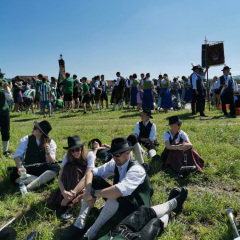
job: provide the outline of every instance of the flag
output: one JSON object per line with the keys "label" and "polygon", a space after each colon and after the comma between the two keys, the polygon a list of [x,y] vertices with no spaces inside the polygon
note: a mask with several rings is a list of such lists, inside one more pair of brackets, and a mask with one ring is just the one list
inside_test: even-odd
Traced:
{"label": "flag", "polygon": [[207,45],[206,58],[207,67],[208,66],[214,66],[221,65],[225,63],[224,48],[224,47],[223,43],[216,43],[218,44],[211,45]]}

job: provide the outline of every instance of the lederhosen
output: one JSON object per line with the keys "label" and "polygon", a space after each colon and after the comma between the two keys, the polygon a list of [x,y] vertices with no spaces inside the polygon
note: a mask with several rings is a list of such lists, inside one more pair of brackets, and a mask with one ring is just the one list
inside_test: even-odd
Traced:
{"label": "lederhosen", "polygon": [[94,84],[95,90],[95,97],[94,98],[95,102],[99,102],[101,93],[102,92],[101,87],[100,89],[98,85],[97,89]]}
{"label": "lederhosen", "polygon": [[190,76],[191,87],[192,91],[192,100],[191,105],[192,113],[196,113],[196,107],[195,104],[196,106],[197,96],[195,91],[196,90],[192,88],[193,86],[192,82],[192,78],[193,74],[196,74],[194,71]]}
{"label": "lederhosen", "polygon": [[[220,97],[221,97],[222,106],[222,110],[225,115],[227,113],[226,108],[226,104],[230,104],[230,112],[231,116],[234,116],[235,114],[235,110],[234,95],[232,87],[233,81],[231,76],[229,80],[228,78],[228,86],[223,92]],[[225,80],[224,76],[221,76],[220,79],[220,84],[225,84]]]}
{"label": "lederhosen", "polygon": [[120,101],[123,101],[124,97],[124,91],[126,84],[125,85],[125,80],[122,76],[119,82],[119,85],[117,86],[116,93],[114,97],[114,102],[117,103]]}
{"label": "lederhosen", "polygon": [[[27,173],[28,173],[35,176],[39,176],[43,173],[48,170],[52,170],[58,174],[60,170],[60,166],[56,163],[48,163],[46,162],[45,149],[40,147],[40,145],[38,146],[36,142],[36,137],[32,135],[28,135],[28,145],[23,162],[24,166],[26,169]],[[16,168],[12,173],[11,175],[11,179],[14,183],[19,176]]]}
{"label": "lederhosen", "polygon": [[2,141],[9,141],[10,137],[10,119],[9,110],[7,102],[5,98],[5,92],[4,88],[0,85],[0,126],[2,138]]}
{"label": "lederhosen", "polygon": [[200,76],[197,75],[198,77],[196,84],[197,86],[197,90],[199,94],[197,95],[196,96],[196,108],[197,112],[200,112],[200,114],[204,114],[203,113],[205,109],[205,94],[204,89],[202,84],[202,80]]}
{"label": "lederhosen", "polygon": [[[67,162],[64,166],[61,178],[64,188],[67,191],[73,190],[81,180],[84,176],[86,171],[86,165],[83,165],[79,163],[71,163]],[[61,205],[61,203],[64,198],[62,194],[60,189],[59,188],[56,192],[52,193],[47,201],[48,204],[54,204]],[[70,206],[79,202],[83,194],[82,190],[69,204]]]}
{"label": "lederhosen", "polygon": [[103,101],[103,100],[108,101],[108,99],[106,91],[106,83],[105,84],[105,90],[104,88],[105,91],[103,91],[103,83],[104,82],[100,81],[100,85],[102,88],[101,97],[100,95],[100,100]]}
{"label": "lederhosen", "polygon": [[[119,203],[119,208],[118,210],[124,217],[129,215],[131,213],[138,209],[140,206],[145,205],[149,207],[151,206],[151,197],[153,194],[153,189],[150,183],[148,176],[146,175],[144,182],[137,187],[132,193],[131,195],[124,197],[120,197],[116,199]],[[92,188],[96,190],[107,188],[111,186],[110,184],[100,177],[98,176],[94,176],[93,179],[92,184]],[[115,166],[114,174],[115,173],[113,184],[116,185],[119,181],[119,174],[117,166]],[[127,170],[128,171],[132,166],[137,165],[142,166],[133,158],[131,158],[128,165]]]}
{"label": "lederhosen", "polygon": [[[161,159],[163,163],[163,168],[171,168],[175,170],[175,171],[179,173],[181,172],[180,170],[182,166],[196,166],[196,169],[201,172],[205,172],[203,170],[204,161],[200,155],[194,150],[192,149],[188,149],[187,151],[177,150],[170,150],[166,148],[165,148],[161,156]],[[178,138],[179,132],[175,135],[173,139],[171,139],[170,133],[168,130],[169,137],[169,141],[171,145],[176,145],[183,144],[183,139],[180,135],[180,141],[178,142],[174,141]],[[183,155],[186,154],[185,156]]]}

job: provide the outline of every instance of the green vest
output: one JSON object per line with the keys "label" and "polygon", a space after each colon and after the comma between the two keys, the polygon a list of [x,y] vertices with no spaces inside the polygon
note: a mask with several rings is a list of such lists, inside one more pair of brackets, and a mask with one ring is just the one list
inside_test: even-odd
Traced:
{"label": "green vest", "polygon": [[177,89],[178,85],[178,84],[174,82],[172,85],[173,90],[174,89]]}
{"label": "green vest", "polygon": [[169,82],[165,82],[167,83],[162,84],[164,83],[161,83],[161,87],[164,88],[168,88],[169,86]]}
{"label": "green vest", "polygon": [[143,88],[144,89],[152,89],[152,86],[151,81],[144,81]]}
{"label": "green vest", "polygon": [[132,85],[132,87],[137,87],[138,83],[139,83],[137,79],[134,79]]}
{"label": "green vest", "polygon": [[[136,208],[136,209],[143,205],[145,205],[149,207],[151,206],[151,198],[153,194],[154,191],[150,183],[148,176],[146,175],[144,182],[141,184],[134,190],[130,196],[127,196]],[[131,158],[128,165],[127,170],[128,171],[132,166],[137,165],[142,166],[133,158]],[[114,180],[114,184],[117,184],[119,181],[119,173],[116,165],[115,168],[114,174],[115,172]]]}
{"label": "green vest", "polygon": [[27,164],[44,163],[46,162],[45,149],[42,150],[37,144],[36,141],[36,137],[32,135],[28,136],[28,145],[24,160],[24,164],[29,165]]}
{"label": "green vest", "polygon": [[5,90],[1,85],[0,87],[0,111],[6,111],[4,110],[8,109],[8,105],[6,100],[5,97]]}

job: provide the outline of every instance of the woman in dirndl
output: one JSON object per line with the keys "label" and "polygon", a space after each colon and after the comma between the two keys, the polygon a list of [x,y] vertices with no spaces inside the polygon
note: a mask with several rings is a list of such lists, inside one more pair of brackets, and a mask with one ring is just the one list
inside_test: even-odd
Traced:
{"label": "woman in dirndl", "polygon": [[135,72],[133,75],[133,80],[130,81],[130,86],[131,84],[130,88],[131,96],[130,100],[131,98],[131,107],[132,105],[134,109],[136,105],[137,107],[137,92],[138,94],[137,86],[139,82],[138,82],[137,78],[137,74]]}
{"label": "woman in dirndl", "polygon": [[150,81],[150,73],[148,73],[146,74],[146,78],[143,83],[142,81],[143,93],[143,97],[142,108],[144,109],[148,109],[153,110],[154,108],[153,100],[154,101],[153,95],[154,87],[154,83],[151,79]]}
{"label": "woman in dirndl", "polygon": [[182,132],[181,127],[182,123],[178,116],[169,117],[169,125],[171,129],[169,131],[165,132],[163,136],[164,140],[165,148],[161,156],[163,163],[163,168],[171,168],[175,170],[179,175],[179,177],[183,177],[188,174],[190,170],[197,170],[204,173],[203,169],[204,161],[201,157],[192,147],[193,146],[189,139],[188,135],[183,131]]}
{"label": "woman in dirndl", "polygon": [[163,78],[161,81],[160,98],[161,96],[161,106],[163,109],[166,114],[168,110],[169,109],[173,107],[173,105],[171,95],[169,90],[170,82],[168,78],[168,76],[169,75],[165,74],[164,73]]}
{"label": "woman in dirndl", "polygon": [[143,91],[143,89],[142,85],[145,79],[143,72],[141,75],[141,79],[138,84],[137,87],[138,92],[137,93],[137,110],[139,110],[139,112],[142,108]]}
{"label": "woman in dirndl", "polygon": [[73,206],[81,199],[85,185],[85,175],[92,170],[95,166],[96,152],[88,152],[86,148],[77,134],[72,137],[68,137],[68,147],[62,147],[68,151],[64,156],[62,162],[62,168],[59,173],[58,181],[59,189],[49,197],[48,202],[50,204],[55,204],[62,207],[57,210],[57,217],[64,220],[68,220],[72,218]]}

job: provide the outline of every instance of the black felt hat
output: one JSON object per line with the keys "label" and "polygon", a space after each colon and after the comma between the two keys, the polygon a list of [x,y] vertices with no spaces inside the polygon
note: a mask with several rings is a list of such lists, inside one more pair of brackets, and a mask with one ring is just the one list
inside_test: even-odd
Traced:
{"label": "black felt hat", "polygon": [[92,148],[92,145],[94,141],[98,142],[100,147],[102,144],[100,140],[96,138],[97,139],[93,139],[89,141],[88,146],[90,148]]}
{"label": "black felt hat", "polygon": [[133,146],[130,146],[129,143],[126,138],[114,138],[112,141],[111,148],[107,151],[110,153],[115,154],[125,152],[125,151],[133,149]]}
{"label": "black felt hat", "polygon": [[62,147],[67,150],[72,149],[74,149],[80,147],[84,145],[85,144],[81,142],[81,140],[78,135],[73,135],[75,136],[71,137],[69,135],[68,140],[68,147]]}
{"label": "black felt hat", "polygon": [[228,70],[232,69],[228,66],[224,66],[224,68],[220,71]]}
{"label": "black felt hat", "polygon": [[35,127],[39,129],[47,138],[49,138],[48,134],[52,129],[51,125],[48,121],[44,120],[45,121],[41,121],[40,123],[36,121],[34,121]]}
{"label": "black felt hat", "polygon": [[152,120],[153,117],[151,115],[151,110],[149,109],[143,109],[142,112],[143,113],[147,114]]}
{"label": "black felt hat", "polygon": [[183,122],[178,118],[180,117],[177,116],[172,116],[168,118],[169,122],[168,126],[169,125],[174,124],[178,124]]}

